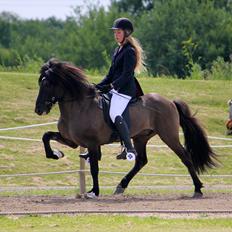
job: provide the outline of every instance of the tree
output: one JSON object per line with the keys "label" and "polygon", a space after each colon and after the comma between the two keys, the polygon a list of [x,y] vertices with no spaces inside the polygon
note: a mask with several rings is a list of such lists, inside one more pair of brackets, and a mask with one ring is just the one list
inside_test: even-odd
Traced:
{"label": "tree", "polygon": [[73,17],[73,21],[77,18],[75,31],[68,32],[72,34],[70,34],[65,38],[65,42],[68,52],[65,56],[70,59],[76,64],[85,68],[96,69],[100,69],[104,67],[109,65],[109,60],[111,60],[110,54],[112,53],[115,45],[112,32],[110,29],[114,20],[117,16],[117,12],[112,9],[108,12],[102,7],[92,6],[86,14],[82,15],[78,12],[78,15]]}
{"label": "tree", "polygon": [[[221,56],[227,59],[229,54],[228,53],[232,48],[231,42],[232,36],[230,27],[232,18],[228,12],[221,8],[216,8],[213,1],[203,1],[200,4],[198,0],[169,0],[167,1],[156,1],[153,10],[147,13],[144,13],[138,23],[140,26],[138,30],[138,36],[145,48],[148,58],[148,63],[152,73],[157,74],[157,73],[174,74],[183,77],[189,74],[189,57],[192,58],[191,62],[196,62],[200,64],[202,68],[209,68],[213,61],[219,56]],[[194,53],[187,56],[184,50],[184,46],[185,42],[191,40],[194,45],[194,50],[189,49]]]}
{"label": "tree", "polygon": [[113,6],[115,6],[118,10],[120,12],[126,12],[132,15],[138,16],[139,15],[145,11],[148,11],[152,9],[153,7],[153,1],[151,0],[113,0],[112,2]]}

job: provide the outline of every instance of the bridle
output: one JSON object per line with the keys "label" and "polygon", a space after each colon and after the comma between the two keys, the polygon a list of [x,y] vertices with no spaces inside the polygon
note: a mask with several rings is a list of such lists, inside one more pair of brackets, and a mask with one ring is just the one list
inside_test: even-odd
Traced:
{"label": "bridle", "polygon": [[[77,101],[78,99],[77,97],[65,98],[64,96],[62,97],[58,97],[54,96],[54,90],[53,93],[51,95],[50,99],[45,101],[45,104],[50,107],[53,107],[57,102],[60,103],[64,103]],[[99,94],[97,93],[93,94],[95,95],[87,95],[86,98],[93,98],[97,96]],[[45,75],[41,80],[41,82],[47,78]]]}
{"label": "bridle", "polygon": [[[51,107],[57,103],[58,101],[59,103],[59,99],[57,97],[53,96],[52,95],[50,99],[45,101],[45,105],[49,106],[50,107]],[[46,80],[46,76],[42,76],[44,77],[41,79],[40,85],[42,81]],[[50,94],[53,95],[55,94]]]}

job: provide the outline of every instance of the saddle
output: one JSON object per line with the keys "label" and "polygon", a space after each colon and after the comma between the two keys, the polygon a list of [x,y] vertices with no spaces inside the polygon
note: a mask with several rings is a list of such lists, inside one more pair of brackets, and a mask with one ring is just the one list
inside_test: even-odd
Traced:
{"label": "saddle", "polygon": [[[108,126],[111,128],[112,132],[110,140],[110,142],[117,141],[119,141],[120,140],[119,135],[114,124],[111,119],[109,114],[110,104],[111,99],[112,95],[111,93],[108,93],[104,94],[100,94],[100,97],[98,103],[99,108],[102,109],[104,117],[104,119]],[[124,111],[122,115],[128,126],[129,131],[130,129],[130,121],[129,106],[136,103],[138,100],[138,98],[132,98]]]}

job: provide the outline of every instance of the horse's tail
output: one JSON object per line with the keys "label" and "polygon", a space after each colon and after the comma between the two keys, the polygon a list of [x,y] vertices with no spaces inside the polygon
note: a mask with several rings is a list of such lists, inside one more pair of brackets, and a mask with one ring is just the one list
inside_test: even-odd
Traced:
{"label": "horse's tail", "polygon": [[180,124],[183,130],[184,135],[185,139],[185,147],[186,149],[191,155],[192,160],[194,167],[198,173],[203,172],[208,168],[216,167],[218,163],[214,162],[217,161],[216,155],[212,150],[208,142],[207,137],[203,129],[200,125],[195,117],[191,115],[190,109],[189,109],[188,105],[184,102],[179,100],[175,100],[174,103],[179,113],[180,119]]}

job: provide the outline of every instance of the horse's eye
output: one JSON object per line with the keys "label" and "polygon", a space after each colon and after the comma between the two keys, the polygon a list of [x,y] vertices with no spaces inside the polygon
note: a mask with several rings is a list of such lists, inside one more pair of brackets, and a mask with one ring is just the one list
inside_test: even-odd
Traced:
{"label": "horse's eye", "polygon": [[47,87],[47,88],[51,87],[51,85],[50,81],[49,81],[46,79],[42,80],[44,79],[42,79],[40,86]]}
{"label": "horse's eye", "polygon": [[49,77],[45,76],[42,77],[42,75],[39,81],[39,86],[47,87],[48,88],[53,86],[54,85],[56,84],[54,83],[53,82]]}

